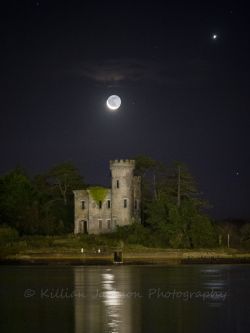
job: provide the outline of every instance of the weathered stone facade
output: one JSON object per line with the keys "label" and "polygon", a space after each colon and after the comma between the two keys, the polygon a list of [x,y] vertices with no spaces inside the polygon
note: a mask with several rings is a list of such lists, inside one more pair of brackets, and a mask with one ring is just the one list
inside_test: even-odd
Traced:
{"label": "weathered stone facade", "polygon": [[111,175],[112,179],[111,184],[111,189],[107,189],[107,194],[104,200],[95,201],[91,195],[89,190],[78,190],[74,191],[75,201],[75,234],[80,233],[87,233],[92,234],[107,233],[115,231],[116,225],[122,226],[131,224],[134,222],[141,222],[141,178],[133,175],[133,171],[135,167],[135,160],[116,160],[110,162]]}

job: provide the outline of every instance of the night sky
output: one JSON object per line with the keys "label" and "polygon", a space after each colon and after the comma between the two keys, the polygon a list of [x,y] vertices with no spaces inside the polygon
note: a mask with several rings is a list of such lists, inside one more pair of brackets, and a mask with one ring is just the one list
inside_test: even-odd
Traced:
{"label": "night sky", "polygon": [[[46,172],[60,162],[71,161],[85,177],[85,181],[93,185],[109,186],[109,161],[115,159],[126,159],[140,154],[144,154],[169,166],[171,161],[175,160],[187,163],[191,173],[198,182],[203,195],[214,207],[206,213],[215,218],[250,218],[250,157],[249,148],[250,140],[249,125],[250,117],[249,70],[250,48],[249,38],[250,28],[250,16],[246,1],[126,1],[122,0],[98,1],[45,1],[2,1],[0,8],[1,32],[0,119],[1,153],[0,174],[6,173],[18,162],[33,175]],[[112,94],[120,96],[122,103],[117,112],[107,109],[106,100]]]}

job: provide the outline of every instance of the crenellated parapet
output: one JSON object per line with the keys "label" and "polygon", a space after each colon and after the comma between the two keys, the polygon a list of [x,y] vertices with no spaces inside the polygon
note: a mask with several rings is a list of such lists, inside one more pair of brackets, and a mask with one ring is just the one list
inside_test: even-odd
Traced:
{"label": "crenellated parapet", "polygon": [[135,168],[135,160],[131,160],[127,159],[126,160],[120,159],[122,160],[118,160],[110,161],[110,168],[117,168],[117,167],[121,168],[122,167],[126,167]]}

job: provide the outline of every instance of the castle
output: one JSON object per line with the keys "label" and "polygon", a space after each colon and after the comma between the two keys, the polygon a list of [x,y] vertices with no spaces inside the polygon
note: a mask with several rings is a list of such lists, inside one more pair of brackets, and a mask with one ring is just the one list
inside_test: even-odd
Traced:
{"label": "castle", "polygon": [[86,233],[93,234],[108,233],[116,230],[116,225],[122,226],[131,224],[134,222],[141,222],[141,178],[133,175],[133,171],[135,167],[135,160],[116,160],[110,162],[111,175],[112,179],[110,189],[106,189],[98,187],[93,187],[86,190],[73,190],[75,199],[75,226],[74,233]]}

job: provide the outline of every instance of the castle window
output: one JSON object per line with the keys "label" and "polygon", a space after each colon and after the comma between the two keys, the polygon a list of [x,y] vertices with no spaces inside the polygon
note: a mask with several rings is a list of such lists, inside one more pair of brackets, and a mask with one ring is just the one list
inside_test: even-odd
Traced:
{"label": "castle window", "polygon": [[117,180],[117,188],[119,188],[119,180]]}
{"label": "castle window", "polygon": [[102,201],[100,199],[99,204],[99,209],[103,208],[102,207]]}
{"label": "castle window", "polygon": [[111,206],[111,202],[112,201],[108,200],[108,207],[110,210]]}
{"label": "castle window", "polygon": [[127,199],[124,199],[124,208],[128,207],[127,206]]}
{"label": "castle window", "polygon": [[107,228],[110,229],[111,227],[111,220],[107,220]]}
{"label": "castle window", "polygon": [[85,208],[85,201],[81,201],[81,207],[83,211]]}
{"label": "castle window", "polygon": [[102,220],[99,220],[99,229],[102,229]]}
{"label": "castle window", "polygon": [[134,202],[134,209],[137,210],[138,208],[138,203],[136,199]]}

